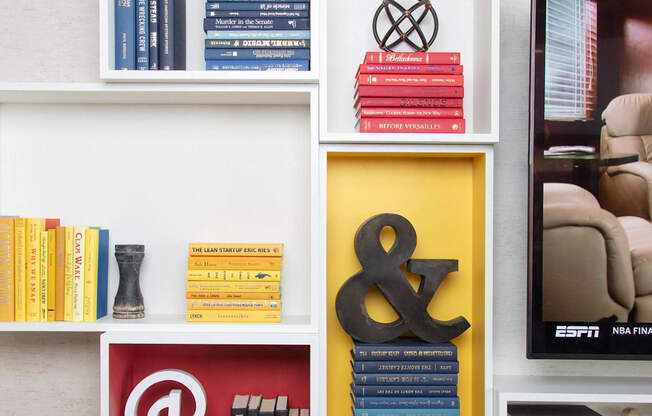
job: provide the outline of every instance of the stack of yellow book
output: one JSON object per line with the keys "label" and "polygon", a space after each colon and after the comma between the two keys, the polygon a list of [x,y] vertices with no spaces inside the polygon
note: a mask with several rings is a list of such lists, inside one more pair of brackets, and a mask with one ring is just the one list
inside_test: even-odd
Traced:
{"label": "stack of yellow book", "polygon": [[273,323],[281,321],[280,285],[282,264],[282,244],[245,244],[213,243],[190,243],[189,250],[186,292],[187,308],[186,320],[190,322],[254,322]]}

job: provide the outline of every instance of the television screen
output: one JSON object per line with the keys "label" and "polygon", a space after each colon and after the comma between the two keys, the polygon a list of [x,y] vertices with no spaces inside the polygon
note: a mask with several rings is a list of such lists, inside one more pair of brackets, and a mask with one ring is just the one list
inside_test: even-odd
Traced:
{"label": "television screen", "polygon": [[528,358],[575,358],[652,359],[652,8],[649,0],[533,0],[530,114],[529,264],[528,283]]}

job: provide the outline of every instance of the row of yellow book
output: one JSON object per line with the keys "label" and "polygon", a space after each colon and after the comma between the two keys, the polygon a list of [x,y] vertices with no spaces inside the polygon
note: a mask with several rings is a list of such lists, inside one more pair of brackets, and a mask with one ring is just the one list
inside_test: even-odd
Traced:
{"label": "row of yellow book", "polygon": [[62,321],[91,322],[105,315],[107,311],[108,257],[109,230],[93,227],[60,226],[60,219],[0,217],[0,321],[35,322]]}
{"label": "row of yellow book", "polygon": [[281,321],[281,305],[280,288],[283,244],[191,243],[189,246],[188,269],[186,277],[186,293],[187,309],[186,318],[188,322],[250,322],[277,323]]}

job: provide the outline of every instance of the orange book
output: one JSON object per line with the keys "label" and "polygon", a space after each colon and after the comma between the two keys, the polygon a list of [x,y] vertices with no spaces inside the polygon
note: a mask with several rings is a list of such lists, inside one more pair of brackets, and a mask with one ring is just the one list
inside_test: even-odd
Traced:
{"label": "orange book", "polygon": [[278,257],[199,257],[189,256],[188,261],[188,269],[193,270],[277,270],[281,270],[282,264],[282,259]]}
{"label": "orange book", "polygon": [[255,293],[239,292],[223,292],[225,293],[217,292],[186,292],[186,299],[230,299],[235,300],[239,299],[248,300],[280,300],[280,293],[278,292]]}
{"label": "orange book", "polygon": [[55,233],[55,302],[55,321],[64,321],[65,301],[65,227],[57,226]]}
{"label": "orange book", "polygon": [[15,305],[14,301],[15,297],[14,266],[14,249],[15,245],[14,232],[14,218],[2,217],[0,220],[0,321],[14,321],[15,311]]}
{"label": "orange book", "polygon": [[266,244],[244,243],[189,243],[189,256],[204,256],[233,257],[282,257],[283,244]]}

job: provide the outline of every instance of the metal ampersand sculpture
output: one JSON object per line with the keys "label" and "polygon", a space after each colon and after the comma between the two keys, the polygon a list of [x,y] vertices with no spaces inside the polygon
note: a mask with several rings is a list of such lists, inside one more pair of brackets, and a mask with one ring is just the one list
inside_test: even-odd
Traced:
{"label": "metal ampersand sculpture", "polygon": [[[395,48],[403,43],[407,44],[416,51],[421,52],[425,52],[433,43],[438,33],[439,24],[437,15],[429,0],[420,0],[410,7],[406,8],[394,0],[384,0],[375,12],[372,27],[374,37],[382,50],[389,51],[394,51]],[[378,35],[378,28],[379,18],[384,11],[391,25],[382,38]],[[421,25],[429,15],[433,21],[433,31],[429,39],[426,37],[422,30]],[[411,27],[405,32],[400,26],[406,20],[411,23]],[[413,41],[409,36],[416,31],[420,45]],[[397,34],[397,38],[390,41],[393,34]],[[394,16],[393,11],[398,12],[399,16]],[[418,17],[414,18],[417,13]]]}
{"label": "metal ampersand sculpture", "polygon": [[[354,242],[355,251],[363,270],[348,279],[339,290],[336,299],[336,310],[339,321],[345,331],[357,341],[379,343],[391,341],[409,330],[424,341],[434,343],[447,342],[460,335],[471,326],[462,315],[449,321],[440,321],[432,318],[427,311],[427,307],[443,279],[450,273],[458,270],[458,260],[443,260],[409,259],[416,247],[416,232],[411,223],[405,218],[396,214],[380,214],[369,219],[361,225],[356,234]],[[370,317],[365,306],[365,297],[372,284],[376,286],[400,316],[396,321],[389,323],[380,323]],[[394,244],[388,252],[383,248],[379,238],[381,230],[387,226],[393,228],[396,235]],[[407,261],[407,271],[423,276],[418,291],[414,290],[399,267]]]}

